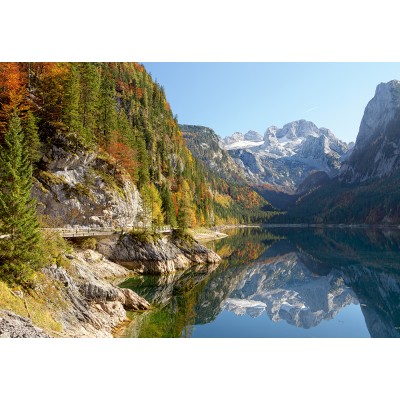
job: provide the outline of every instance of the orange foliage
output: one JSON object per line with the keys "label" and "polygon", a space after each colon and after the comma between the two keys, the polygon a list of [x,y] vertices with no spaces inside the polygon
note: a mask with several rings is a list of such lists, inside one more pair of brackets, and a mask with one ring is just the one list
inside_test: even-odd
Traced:
{"label": "orange foliage", "polygon": [[14,110],[18,110],[20,112],[28,109],[27,100],[28,94],[26,82],[26,76],[23,72],[20,63],[12,62],[5,63],[0,63],[0,132],[5,132],[9,117]]}
{"label": "orange foliage", "polygon": [[144,72],[144,66],[136,62],[134,62],[133,65],[136,70],[142,73]]}
{"label": "orange foliage", "polygon": [[122,168],[126,170],[131,176],[133,178],[140,164],[136,159],[136,154],[134,150],[123,142],[121,137],[115,132],[114,132],[109,145],[107,149],[109,154],[116,160],[115,168]]}

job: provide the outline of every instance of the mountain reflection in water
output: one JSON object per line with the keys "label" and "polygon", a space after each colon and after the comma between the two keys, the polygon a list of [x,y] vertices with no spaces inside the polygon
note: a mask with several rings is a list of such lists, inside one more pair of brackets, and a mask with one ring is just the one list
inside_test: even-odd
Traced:
{"label": "mountain reflection in water", "polygon": [[255,229],[246,228],[228,232],[230,236],[208,244],[224,258],[220,266],[198,266],[188,271],[160,277],[140,277],[128,280],[122,286],[131,288],[143,296],[154,305],[153,309],[141,314],[132,314],[133,321],[123,333],[125,337],[307,337],[400,337],[400,231],[365,230],[361,229],[262,228]]}

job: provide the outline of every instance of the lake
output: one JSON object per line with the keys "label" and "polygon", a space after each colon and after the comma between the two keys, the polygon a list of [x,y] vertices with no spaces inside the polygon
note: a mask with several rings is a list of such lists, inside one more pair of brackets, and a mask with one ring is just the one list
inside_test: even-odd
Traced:
{"label": "lake", "polygon": [[276,338],[325,337],[329,338],[400,337],[400,230],[389,230],[353,228],[274,228],[247,228],[228,231],[229,237],[206,243],[224,259],[219,265],[197,266],[190,270],[164,276],[141,276],[130,279],[121,285],[137,292],[154,305],[153,309],[142,313],[129,313],[132,321],[122,334],[123,337],[151,337],[260,338],[271,337]]}

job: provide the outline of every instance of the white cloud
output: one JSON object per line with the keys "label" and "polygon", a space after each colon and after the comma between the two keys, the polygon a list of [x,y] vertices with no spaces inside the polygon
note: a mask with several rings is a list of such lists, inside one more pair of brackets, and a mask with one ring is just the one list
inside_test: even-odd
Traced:
{"label": "white cloud", "polygon": [[319,107],[315,106],[303,112],[303,114],[305,114],[313,111]]}

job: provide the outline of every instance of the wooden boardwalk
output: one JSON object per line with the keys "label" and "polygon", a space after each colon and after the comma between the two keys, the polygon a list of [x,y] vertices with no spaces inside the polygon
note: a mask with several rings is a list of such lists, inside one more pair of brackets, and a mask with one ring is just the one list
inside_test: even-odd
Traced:
{"label": "wooden boardwalk", "polygon": [[[112,227],[94,228],[86,227],[80,227],[76,228],[42,228],[41,230],[43,231],[58,232],[62,237],[67,238],[82,237],[105,236],[111,236],[115,234],[119,234],[122,232],[128,232],[135,228],[129,227],[118,228]],[[155,230],[158,233],[163,233],[167,234],[172,232],[172,228],[169,226],[165,226]],[[4,234],[0,235],[0,239],[6,239],[12,236],[8,234]]]}
{"label": "wooden boardwalk", "polygon": [[[58,232],[62,237],[67,238],[82,237],[105,236],[110,236],[124,232],[132,231],[132,227],[122,227],[117,228],[113,227],[93,228],[87,227],[88,228],[81,227],[77,228],[43,228],[44,231],[49,231]],[[171,233],[173,229],[169,226],[165,226],[156,230],[157,233]]]}

